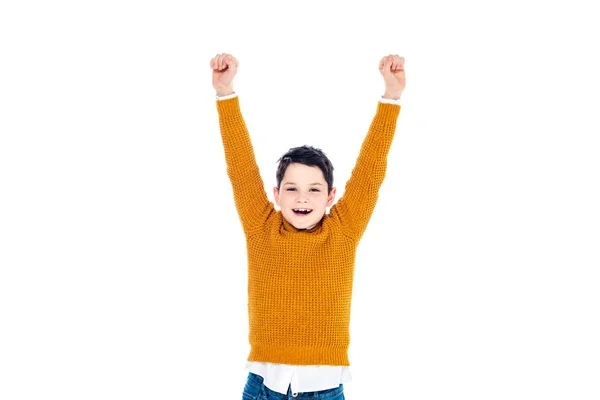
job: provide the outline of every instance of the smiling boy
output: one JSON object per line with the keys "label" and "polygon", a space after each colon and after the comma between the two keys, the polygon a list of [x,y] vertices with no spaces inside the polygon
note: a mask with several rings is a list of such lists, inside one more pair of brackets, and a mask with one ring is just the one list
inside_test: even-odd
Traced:
{"label": "smiling boy", "polygon": [[274,187],[274,196],[276,203],[280,208],[284,219],[298,229],[311,229],[322,219],[327,207],[331,206],[335,197],[336,188],[332,188],[333,178],[333,167],[325,155],[318,149],[308,146],[304,146],[293,149],[280,158],[277,174],[277,180],[278,186]]}
{"label": "smiling boy", "polygon": [[404,59],[396,54],[382,57],[379,66],[386,90],[377,105],[377,109],[342,197],[333,206],[336,190],[333,186],[333,166],[322,150],[309,146],[295,147],[280,158],[276,176],[278,185],[272,190],[279,210],[268,200],[255,158],[251,142],[232,83],[239,62],[230,54],[218,54],[210,62],[213,73],[213,85],[217,94],[217,107],[228,175],[232,185],[235,204],[245,236],[248,262],[248,304],[250,352],[247,359],[248,379],[244,390],[245,398],[264,398],[315,392],[318,396],[332,400],[343,399],[343,382],[350,382],[348,350],[350,340],[349,325],[356,251],[374,209],[385,174],[388,154],[394,135],[400,108],[398,101],[405,86]]}

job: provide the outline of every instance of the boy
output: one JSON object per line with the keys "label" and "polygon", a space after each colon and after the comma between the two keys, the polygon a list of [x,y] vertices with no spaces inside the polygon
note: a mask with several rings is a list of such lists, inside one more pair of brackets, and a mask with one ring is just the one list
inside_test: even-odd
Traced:
{"label": "boy", "polygon": [[280,158],[274,197],[279,210],[268,200],[255,158],[251,142],[232,83],[239,63],[232,55],[222,53],[212,59],[213,83],[217,96],[217,107],[228,175],[232,185],[235,204],[246,239],[248,263],[248,298],[250,354],[247,359],[248,378],[243,395],[244,399],[313,397],[343,400],[343,382],[350,381],[348,353],[350,310],[356,249],[374,209],[385,174],[387,159],[400,109],[398,102],[405,86],[404,58],[394,55],[383,57],[378,65],[385,84],[385,92],[378,104],[376,113],[342,197],[332,206],[336,190],[333,186],[333,166],[321,150],[308,146],[293,148]]}

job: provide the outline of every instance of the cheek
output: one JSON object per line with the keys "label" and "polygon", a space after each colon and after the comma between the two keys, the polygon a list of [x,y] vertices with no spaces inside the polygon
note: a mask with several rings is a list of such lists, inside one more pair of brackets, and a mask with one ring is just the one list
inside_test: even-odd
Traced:
{"label": "cheek", "polygon": [[328,198],[325,196],[322,195],[317,198],[314,199],[315,203],[320,205],[324,207],[327,205]]}
{"label": "cheek", "polygon": [[290,194],[285,194],[281,196],[280,197],[280,201],[283,205],[292,206],[295,200],[294,196],[290,196]]}

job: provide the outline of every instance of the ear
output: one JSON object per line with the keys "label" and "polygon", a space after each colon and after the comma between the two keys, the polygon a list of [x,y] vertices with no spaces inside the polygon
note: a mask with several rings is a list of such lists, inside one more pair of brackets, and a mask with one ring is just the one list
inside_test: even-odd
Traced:
{"label": "ear", "polygon": [[334,186],[331,191],[328,197],[327,203],[326,206],[330,208],[333,203],[335,196],[336,192],[336,188]]}
{"label": "ear", "polygon": [[277,206],[280,206],[279,201],[279,195],[277,187],[273,187],[275,201]]}

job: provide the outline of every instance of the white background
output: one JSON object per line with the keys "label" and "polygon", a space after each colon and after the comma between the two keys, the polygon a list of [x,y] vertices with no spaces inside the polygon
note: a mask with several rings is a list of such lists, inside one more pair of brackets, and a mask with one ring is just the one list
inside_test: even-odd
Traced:
{"label": "white background", "polygon": [[231,53],[241,61],[235,85],[270,199],[277,159],[290,148],[308,143],[324,150],[335,166],[335,183],[341,195],[384,86],[377,65],[382,56],[396,53],[406,58],[407,86],[379,202],[357,254],[351,322],[350,358],[353,382],[346,385],[346,399],[600,399],[600,249],[600,179],[598,21],[585,2],[493,2],[459,1],[371,1],[358,7],[348,2],[214,1],[2,2],[0,14],[0,399],[240,399],[247,374],[243,369],[248,352],[245,244],[225,168],[209,62],[219,52]]}

